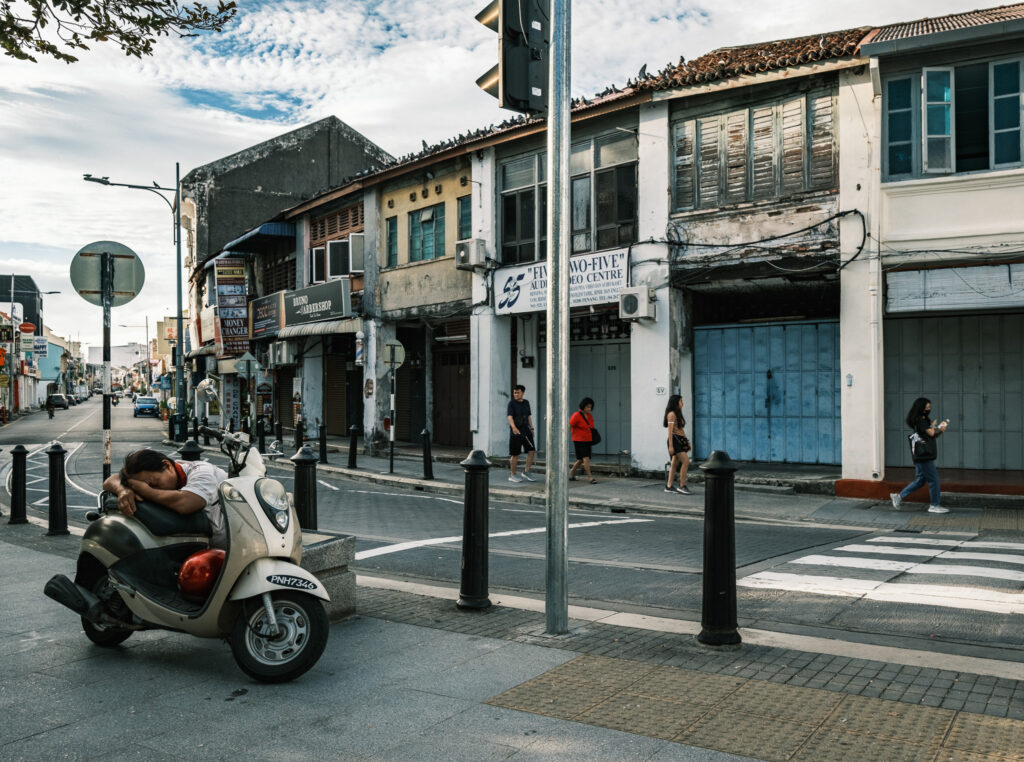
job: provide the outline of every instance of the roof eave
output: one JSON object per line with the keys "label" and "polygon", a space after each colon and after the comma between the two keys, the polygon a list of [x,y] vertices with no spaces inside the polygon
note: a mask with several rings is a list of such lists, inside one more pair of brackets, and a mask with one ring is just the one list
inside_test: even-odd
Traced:
{"label": "roof eave", "polygon": [[1024,33],[1024,19],[1015,19],[994,23],[920,35],[913,37],[866,43],[861,46],[861,54],[872,57],[907,54],[933,48],[967,44],[995,38],[1008,37]]}

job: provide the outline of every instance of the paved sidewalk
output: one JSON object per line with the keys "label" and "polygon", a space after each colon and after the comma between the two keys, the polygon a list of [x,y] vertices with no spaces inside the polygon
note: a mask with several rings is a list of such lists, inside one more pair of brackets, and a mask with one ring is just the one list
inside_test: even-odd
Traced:
{"label": "paved sidewalk", "polygon": [[285,686],[265,686],[251,682],[235,667],[227,645],[173,633],[141,633],[109,651],[89,644],[75,616],[41,594],[43,584],[53,573],[72,571],[78,538],[45,536],[40,526],[0,524],[0,757],[5,760],[96,759],[198,760],[216,759],[469,760],[777,760],[969,760],[973,762],[1018,759],[1024,746],[1024,664],[828,641],[770,633],[744,632],[744,646],[716,651],[694,641],[695,623],[571,608],[570,635],[548,636],[537,603],[497,595],[489,610],[465,613],[454,606],[456,591],[361,577],[357,617],[333,624],[325,657],[305,677]]}

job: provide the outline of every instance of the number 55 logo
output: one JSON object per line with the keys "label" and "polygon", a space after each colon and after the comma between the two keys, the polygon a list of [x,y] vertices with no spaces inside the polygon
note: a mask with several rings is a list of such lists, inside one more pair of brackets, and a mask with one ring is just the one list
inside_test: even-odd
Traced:
{"label": "number 55 logo", "polygon": [[519,284],[525,277],[526,273],[524,272],[515,277],[510,276],[506,281],[502,290],[503,297],[498,305],[498,309],[510,308],[516,304],[521,294],[521,290]]}

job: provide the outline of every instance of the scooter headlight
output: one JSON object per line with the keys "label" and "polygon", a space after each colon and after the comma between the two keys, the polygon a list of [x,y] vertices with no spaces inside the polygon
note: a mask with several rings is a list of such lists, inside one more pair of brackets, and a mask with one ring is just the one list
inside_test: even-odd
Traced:
{"label": "scooter headlight", "polygon": [[259,501],[266,514],[273,524],[283,533],[287,531],[290,519],[288,496],[284,487],[280,482],[267,478],[256,481],[255,490]]}
{"label": "scooter headlight", "polygon": [[223,500],[237,502],[245,502],[245,499],[242,493],[233,485],[225,482],[221,486],[221,495]]}

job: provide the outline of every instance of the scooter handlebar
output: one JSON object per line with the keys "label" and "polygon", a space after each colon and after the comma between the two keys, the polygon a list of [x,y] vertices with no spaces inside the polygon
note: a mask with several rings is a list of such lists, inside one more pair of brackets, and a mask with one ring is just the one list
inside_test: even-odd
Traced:
{"label": "scooter handlebar", "polygon": [[213,437],[219,441],[222,441],[224,437],[224,433],[219,429],[217,429],[205,426],[199,427],[199,430],[202,434]]}

